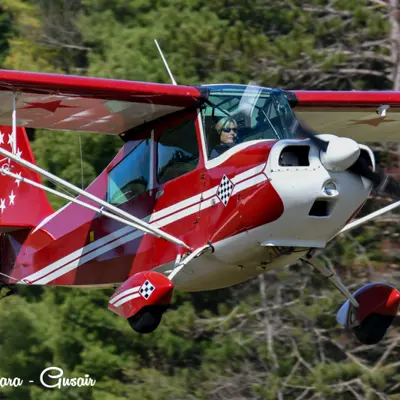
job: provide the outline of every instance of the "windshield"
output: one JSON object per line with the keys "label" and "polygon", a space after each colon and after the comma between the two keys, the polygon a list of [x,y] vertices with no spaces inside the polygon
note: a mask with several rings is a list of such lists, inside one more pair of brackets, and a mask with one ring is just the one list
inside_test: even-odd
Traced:
{"label": "windshield", "polygon": [[296,119],[284,93],[280,90],[268,89],[256,86],[228,85],[209,85],[210,93],[207,101],[203,106],[202,112],[203,126],[204,127],[209,159],[213,159],[236,145],[247,141],[264,139],[277,140],[287,138],[294,138],[293,131]]}

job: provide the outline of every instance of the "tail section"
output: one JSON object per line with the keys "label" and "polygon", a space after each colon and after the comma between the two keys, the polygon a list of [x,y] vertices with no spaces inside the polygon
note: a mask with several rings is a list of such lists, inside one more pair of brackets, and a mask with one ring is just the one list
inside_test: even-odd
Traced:
{"label": "tail section", "polygon": [[[24,182],[0,173],[0,232],[7,232],[23,228],[30,228],[35,227],[47,216],[54,212],[44,191],[34,187]],[[36,162],[24,127],[18,127],[16,131],[16,155],[32,163]],[[42,183],[41,179],[39,174],[28,169],[11,160],[6,159],[0,155],[0,170],[9,163],[10,171],[20,176],[34,181],[38,183]],[[4,126],[0,126],[0,147],[12,152],[13,143],[12,127]]]}

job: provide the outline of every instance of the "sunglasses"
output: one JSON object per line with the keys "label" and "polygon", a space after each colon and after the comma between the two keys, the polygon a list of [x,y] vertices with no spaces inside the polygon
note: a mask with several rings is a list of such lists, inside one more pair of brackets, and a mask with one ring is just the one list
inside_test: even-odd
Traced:
{"label": "sunglasses", "polygon": [[222,128],[221,131],[226,133],[230,133],[228,132],[233,131],[235,133],[237,132],[237,128]]}

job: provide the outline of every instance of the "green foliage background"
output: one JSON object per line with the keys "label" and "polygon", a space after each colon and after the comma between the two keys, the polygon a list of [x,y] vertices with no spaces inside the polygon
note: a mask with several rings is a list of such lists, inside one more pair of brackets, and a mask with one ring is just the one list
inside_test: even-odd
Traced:
{"label": "green foliage background", "polygon": [[[19,294],[0,301],[0,377],[17,377],[37,382],[17,388],[0,387],[0,399],[97,399],[101,400],[122,399],[318,399],[400,399],[399,347],[400,333],[397,322],[382,343],[376,347],[360,346],[350,334],[337,326],[335,315],[343,299],[326,281],[303,265],[297,264],[278,271],[270,271],[256,279],[229,289],[195,294],[175,293],[172,309],[167,312],[159,329],[146,337],[134,333],[125,321],[106,309],[112,291],[21,287]],[[263,0],[116,0],[112,3],[104,0],[0,0],[0,67],[10,69],[63,73],[143,81],[168,82],[168,77],[153,41],[157,37],[178,83],[187,84],[259,81],[264,86],[310,89],[391,89],[395,84],[393,48],[390,39],[393,26],[389,18],[389,2],[367,0],[286,0],[282,2]],[[399,282],[397,241],[398,237],[398,216],[392,213],[387,220],[356,231],[334,243],[324,254],[352,290],[371,280]],[[119,138],[97,135],[35,130],[31,135],[34,152],[39,165],[76,184],[86,186],[108,163],[121,145]],[[48,365],[63,368],[66,376],[82,376],[87,372],[98,381],[93,388],[46,389],[39,384],[39,375]],[[396,145],[379,146],[388,167],[398,158]],[[382,198],[368,202],[366,209],[371,210],[383,204]],[[83,183],[81,173],[80,142],[83,154]],[[56,208],[64,204],[58,199],[50,198]]]}

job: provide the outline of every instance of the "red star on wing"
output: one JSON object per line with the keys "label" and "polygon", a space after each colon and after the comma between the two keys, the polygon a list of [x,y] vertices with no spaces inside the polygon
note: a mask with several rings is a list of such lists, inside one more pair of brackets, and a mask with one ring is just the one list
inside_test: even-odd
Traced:
{"label": "red star on wing", "polygon": [[73,106],[62,105],[61,102],[64,100],[58,100],[56,101],[52,101],[43,103],[37,102],[27,102],[28,106],[23,107],[19,109],[43,109],[53,113],[59,108],[77,108]]}

